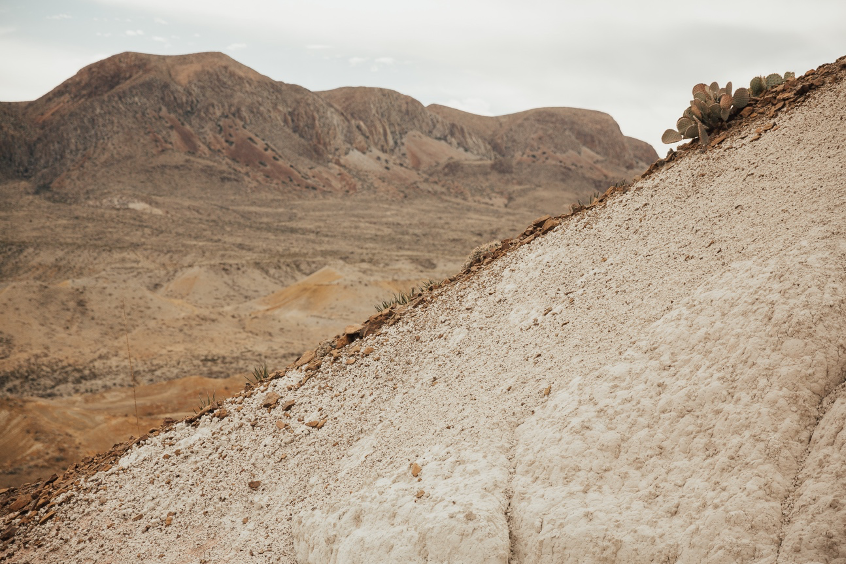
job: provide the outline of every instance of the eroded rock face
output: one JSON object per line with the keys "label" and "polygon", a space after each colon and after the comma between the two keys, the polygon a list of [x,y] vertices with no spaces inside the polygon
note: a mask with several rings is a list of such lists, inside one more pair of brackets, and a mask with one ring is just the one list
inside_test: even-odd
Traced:
{"label": "eroded rock face", "polygon": [[[814,321],[802,305],[814,294],[823,302],[843,303],[846,294],[826,281],[838,278],[834,247],[810,255],[804,244],[783,250],[778,260],[741,262],[726,272],[706,279],[613,363],[562,386],[546,406],[519,428],[513,502],[515,553],[521,562],[645,562],[657,557],[682,562],[775,561],[782,529],[782,501],[790,495],[823,397],[843,380],[842,336],[829,330],[843,314],[830,309]],[[833,429],[823,443],[834,443],[837,431]],[[789,336],[773,327],[791,327]]]}
{"label": "eroded rock face", "polygon": [[[423,556],[432,562],[506,563],[510,552],[509,529],[506,515],[508,500],[505,494],[509,480],[508,461],[504,452],[464,450],[460,452],[445,446],[434,445],[423,457],[425,464],[425,479],[418,480],[407,469],[378,479],[369,487],[334,505],[301,514],[295,518],[292,530],[298,562],[370,563],[376,554],[383,562],[416,562]],[[356,470],[351,464],[340,471],[341,475]]]}

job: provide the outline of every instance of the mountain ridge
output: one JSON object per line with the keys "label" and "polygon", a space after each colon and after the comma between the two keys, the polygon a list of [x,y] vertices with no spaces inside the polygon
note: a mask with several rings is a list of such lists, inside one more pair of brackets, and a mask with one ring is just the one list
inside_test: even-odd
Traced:
{"label": "mountain ridge", "polygon": [[[434,180],[404,157],[406,136],[415,131],[424,135],[437,165],[462,156],[450,149],[462,150],[469,160],[492,160],[498,149],[487,140],[470,133],[464,125],[443,118],[408,96],[385,89],[353,87],[314,93],[304,88],[268,78],[220,53],[168,56],[123,53],[90,65],[35,102],[1,103],[0,146],[5,157],[0,162],[0,173],[8,178],[23,178],[54,192],[81,190],[80,184],[106,183],[100,177],[132,174],[167,180],[160,172],[178,166],[186,167],[212,187],[233,173],[249,184],[296,192],[314,190],[341,193],[365,187],[384,189],[387,184],[409,186]],[[599,152],[621,152],[622,156],[604,154],[616,163],[591,181],[593,190],[635,174],[658,157],[640,147],[635,160],[623,141],[614,139]],[[502,176],[491,172],[482,180],[487,191],[506,191]],[[396,159],[394,170],[380,168],[374,156],[391,155]],[[556,127],[590,129],[573,117],[551,124]],[[340,161],[352,151],[371,155],[366,164],[353,160]],[[580,151],[581,144],[571,142],[551,150]],[[511,136],[509,150],[513,153],[526,133]],[[616,124],[602,135],[623,138]]]}

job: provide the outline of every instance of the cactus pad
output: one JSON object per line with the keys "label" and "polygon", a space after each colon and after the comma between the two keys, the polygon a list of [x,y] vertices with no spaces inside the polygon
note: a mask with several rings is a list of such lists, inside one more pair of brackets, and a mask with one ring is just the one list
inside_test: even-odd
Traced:
{"label": "cactus pad", "polygon": [[739,109],[743,109],[749,102],[749,91],[745,88],[740,88],[734,93],[733,100],[733,106]]}
{"label": "cactus pad", "polygon": [[732,95],[724,94],[723,95],[718,102],[722,110],[730,109],[733,103]]}
{"label": "cactus pad", "polygon": [[666,144],[676,143],[682,140],[682,135],[678,131],[671,129],[667,129],[662,136],[662,142]]}
{"label": "cactus pad", "polygon": [[760,76],[753,78],[750,82],[750,89],[752,96],[759,96],[766,88],[766,84],[764,79]]}
{"label": "cactus pad", "polygon": [[784,82],[783,78],[777,73],[772,73],[766,77],[766,85],[768,89],[779,85]]}
{"label": "cactus pad", "polygon": [[689,127],[695,122],[687,117],[681,117],[677,122],[677,130],[682,133],[686,131],[688,127]]}
{"label": "cactus pad", "polygon": [[795,78],[795,72],[794,72],[789,71],[784,73],[784,80],[786,80]]}
{"label": "cactus pad", "polygon": [[698,126],[698,130],[700,142],[703,148],[708,145],[709,139],[705,125],[699,122]]}
{"label": "cactus pad", "polygon": [[708,112],[708,117],[709,125],[714,125],[720,121],[721,117],[721,113],[722,111],[720,105],[716,103],[709,105]]}
{"label": "cactus pad", "polygon": [[692,90],[692,94],[695,96],[697,92],[705,92],[707,88],[705,84],[703,83],[699,83],[694,86]]}
{"label": "cactus pad", "polygon": [[696,122],[692,122],[690,126],[685,130],[684,134],[684,138],[689,139],[694,138],[698,136],[698,125]]}

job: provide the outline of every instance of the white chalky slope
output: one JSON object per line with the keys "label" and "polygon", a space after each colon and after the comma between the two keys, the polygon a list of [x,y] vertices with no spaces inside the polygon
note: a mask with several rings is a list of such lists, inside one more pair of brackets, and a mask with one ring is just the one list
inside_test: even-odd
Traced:
{"label": "white chalky slope", "polygon": [[[228,418],[204,417],[196,428],[182,424],[128,452],[113,470],[90,477],[52,520],[36,528],[42,546],[19,547],[11,561],[76,562],[524,563],[663,562],[846,562],[846,296],[846,140],[846,82],[814,93],[758,140],[736,134],[708,153],[690,153],[605,205],[567,220],[554,231],[491,264],[470,279],[440,290],[430,306],[412,310],[397,324],[357,344],[375,349],[371,354],[350,353],[323,367],[298,391],[286,389],[304,374],[298,371],[269,384],[282,398],[273,410],[260,408],[265,391],[226,404]],[[280,407],[288,398],[297,401],[287,418]],[[326,419],[320,430],[303,424]]]}

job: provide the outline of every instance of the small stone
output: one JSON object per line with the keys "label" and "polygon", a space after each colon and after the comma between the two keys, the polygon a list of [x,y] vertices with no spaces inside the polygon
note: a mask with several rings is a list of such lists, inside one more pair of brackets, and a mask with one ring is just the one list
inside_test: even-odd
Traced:
{"label": "small stone", "polygon": [[277,420],[275,424],[278,429],[282,430],[288,427],[289,425],[288,423],[281,420]]}
{"label": "small stone", "polygon": [[171,525],[173,520],[173,516],[169,516],[171,515],[167,516],[165,522],[165,526],[169,526]]}
{"label": "small stone", "polygon": [[278,393],[271,391],[264,398],[262,402],[262,407],[266,408],[270,408],[274,407],[280,398],[280,396]]}
{"label": "small stone", "polygon": [[39,525],[41,525],[45,523],[51,519],[56,515],[56,511],[54,510],[55,511],[51,511],[42,517],[39,521]]}
{"label": "small stone", "polygon": [[139,514],[132,518],[132,521],[138,521],[142,519],[143,518],[143,514]]}
{"label": "small stone", "polygon": [[356,362],[356,358],[351,358],[353,357],[346,359],[346,364],[349,365],[351,365],[355,363]]}
{"label": "small stone", "polygon": [[318,429],[322,428],[325,424],[327,420],[323,419],[324,420],[317,420],[306,422],[305,425],[314,428]]}
{"label": "small stone", "polygon": [[248,482],[248,486],[253,490],[257,490],[261,485],[261,481],[252,481]]}
{"label": "small stone", "polygon": [[16,534],[17,528],[13,525],[8,526],[0,535],[0,540],[5,541],[12,538]]}
{"label": "small stone", "polygon": [[294,366],[296,369],[307,364],[312,361],[315,357],[315,353],[312,349],[312,351],[308,351],[303,354],[296,362]]}
{"label": "small stone", "polygon": [[361,325],[351,325],[344,328],[344,334],[348,336],[352,336],[356,335],[361,331],[362,327]]}
{"label": "small stone", "polygon": [[14,512],[19,511],[31,502],[31,497],[27,495],[22,495],[15,500],[9,508],[9,512]]}
{"label": "small stone", "polygon": [[551,391],[551,386],[552,385],[548,386],[543,390],[543,396],[549,396]]}
{"label": "small stone", "polygon": [[295,400],[288,400],[288,401],[284,403],[281,407],[282,411],[287,411],[291,409],[295,404]]}
{"label": "small stone", "polygon": [[415,495],[415,497],[419,499],[420,498],[424,495],[425,495],[425,491],[423,490],[418,490],[418,491]]}
{"label": "small stone", "polygon": [[550,219],[546,220],[541,227],[541,233],[546,233],[558,226],[560,224],[560,220]]}
{"label": "small stone", "polygon": [[363,356],[367,356],[374,352],[374,349],[375,348],[367,346],[362,352]]}
{"label": "small stone", "polygon": [[242,519],[242,523],[244,524],[248,523],[249,519],[249,517],[245,517]]}
{"label": "small stone", "polygon": [[416,462],[412,464],[411,468],[411,472],[413,477],[418,477],[418,476],[422,470],[421,466],[417,463]]}
{"label": "small stone", "polygon": [[539,218],[538,218],[532,222],[532,226],[536,227],[540,226],[544,224],[549,220],[552,219],[552,215],[545,215]]}
{"label": "small stone", "polygon": [[354,354],[358,353],[361,349],[360,345],[355,345],[349,349],[349,354]]}

